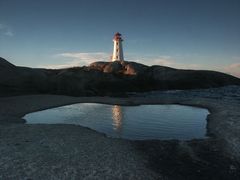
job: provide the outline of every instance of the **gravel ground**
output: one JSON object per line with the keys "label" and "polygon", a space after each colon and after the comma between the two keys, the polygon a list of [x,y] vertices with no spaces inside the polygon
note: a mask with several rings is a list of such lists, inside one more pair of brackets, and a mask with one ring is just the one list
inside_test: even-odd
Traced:
{"label": "gravel ground", "polygon": [[[229,87],[210,89],[205,90],[152,92],[132,95],[127,98],[95,97],[73,97],[53,95],[32,95],[8,97],[4,97],[0,98],[0,179],[235,179],[240,179],[240,103],[240,86],[231,86]],[[210,137],[206,139],[196,139],[189,141],[180,141],[176,140],[164,141],[157,140],[133,141],[109,138],[102,134],[90,129],[79,126],[71,125],[32,125],[24,124],[23,116],[28,113],[36,111],[69,104],[77,103],[79,102],[96,102],[110,104],[128,105],[147,104],[179,104],[203,107],[207,108],[210,112],[208,117],[207,132]]]}

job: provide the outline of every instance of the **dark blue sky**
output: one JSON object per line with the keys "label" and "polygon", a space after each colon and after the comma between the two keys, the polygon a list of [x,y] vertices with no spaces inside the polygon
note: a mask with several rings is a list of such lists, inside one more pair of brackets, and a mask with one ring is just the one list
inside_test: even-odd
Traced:
{"label": "dark blue sky", "polygon": [[112,38],[114,33],[118,31],[122,33],[124,38],[124,48],[125,58],[129,60],[138,60],[143,63],[150,64],[155,63],[183,68],[204,68],[221,70],[230,66],[237,66],[240,61],[240,0],[117,0],[25,0],[0,0],[0,56],[8,59],[15,64],[35,67],[56,65],[75,64],[82,64],[110,56],[112,49]]}

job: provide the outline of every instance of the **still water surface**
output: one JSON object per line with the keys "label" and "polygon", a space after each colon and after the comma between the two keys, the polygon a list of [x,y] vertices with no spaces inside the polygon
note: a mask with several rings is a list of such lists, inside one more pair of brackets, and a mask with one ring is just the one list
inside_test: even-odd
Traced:
{"label": "still water surface", "polygon": [[106,134],[108,136],[117,138],[134,139],[140,140],[145,139],[174,139],[187,140],[195,138],[204,138],[206,134],[206,117],[209,112],[205,109],[188,106],[176,105],[151,105],[129,106],[110,105],[93,103],[81,103],[79,104],[69,105],[32,113],[28,114],[24,117],[28,124],[72,124],[84,126]]}

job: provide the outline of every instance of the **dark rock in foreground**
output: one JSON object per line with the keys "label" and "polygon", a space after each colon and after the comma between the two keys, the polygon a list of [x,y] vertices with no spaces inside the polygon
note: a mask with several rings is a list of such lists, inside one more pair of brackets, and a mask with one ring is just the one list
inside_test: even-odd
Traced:
{"label": "dark rock in foreground", "polygon": [[2,58],[0,58],[0,94],[4,95],[9,94],[38,93],[42,93],[63,94],[76,96],[87,95],[118,95],[123,94],[126,92],[140,92],[152,90],[190,89],[206,88],[219,87],[229,85],[240,85],[240,79],[230,75],[214,71],[196,70],[182,70],[161,66],[148,66],[134,62],[97,62],[93,63],[88,66],[62,69],[55,70],[51,69],[36,69],[24,67],[18,67],[13,65]]}

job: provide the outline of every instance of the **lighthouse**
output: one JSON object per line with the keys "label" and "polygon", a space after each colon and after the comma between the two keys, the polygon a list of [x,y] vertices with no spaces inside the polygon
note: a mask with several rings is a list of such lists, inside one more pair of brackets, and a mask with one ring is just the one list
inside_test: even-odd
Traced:
{"label": "lighthouse", "polygon": [[114,61],[123,61],[124,59],[123,55],[122,42],[123,40],[120,33],[118,31],[114,36],[113,40],[114,44],[112,59],[112,63]]}

